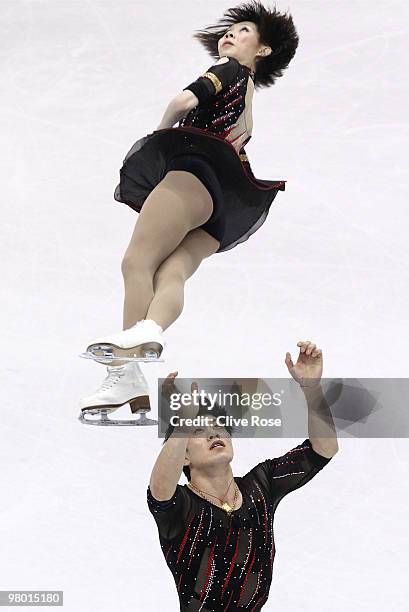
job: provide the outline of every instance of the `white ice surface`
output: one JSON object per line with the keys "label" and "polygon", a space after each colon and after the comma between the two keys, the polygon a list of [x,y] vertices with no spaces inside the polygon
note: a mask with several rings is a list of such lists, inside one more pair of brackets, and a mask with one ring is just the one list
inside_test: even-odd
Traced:
{"label": "white ice surface", "polygon": [[[77,422],[79,398],[92,392],[106,373],[102,366],[77,358],[94,336],[121,330],[123,290],[120,263],[137,217],[131,209],[112,200],[122,160],[133,141],[156,129],[169,100],[210,65],[209,57],[192,38],[193,31],[214,22],[231,3],[215,1],[2,0],[0,7],[1,33],[0,125],[1,133],[2,236],[0,240],[3,356],[0,444],[0,589],[63,589],[67,612],[90,612],[178,610],[176,591],[159,546],[155,524],[146,506],[146,485],[160,444],[154,428],[89,428]],[[409,5],[406,0],[278,0],[277,7],[292,14],[300,36],[300,48],[285,74],[274,87],[255,94],[253,139],[246,147],[256,177],[288,180],[285,193],[280,192],[263,227],[246,244],[206,260],[187,284],[184,313],[167,332],[166,363],[144,366],[155,399],[155,380],[175,369],[184,377],[287,376],[284,358],[288,349],[295,358],[297,340],[311,339],[324,349],[325,376],[407,376],[408,370],[408,162],[408,42]],[[310,484],[286,497],[277,512],[275,526],[277,549],[271,595],[264,609],[279,612],[402,611],[407,609],[407,517],[409,456],[407,439],[352,440],[341,438],[339,454]],[[240,476],[260,460],[281,454],[301,441],[237,440],[233,471]]]}

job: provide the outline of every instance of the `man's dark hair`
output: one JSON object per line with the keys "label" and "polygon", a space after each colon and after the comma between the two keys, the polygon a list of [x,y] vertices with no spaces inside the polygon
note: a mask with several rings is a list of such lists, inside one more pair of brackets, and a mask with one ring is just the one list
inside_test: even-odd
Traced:
{"label": "man's dark hair", "polygon": [[219,59],[218,42],[232,24],[244,21],[254,22],[257,26],[260,43],[270,46],[272,50],[270,55],[256,59],[256,65],[254,85],[256,89],[273,85],[277,77],[282,76],[283,70],[287,68],[289,63],[294,56],[299,42],[299,38],[291,15],[277,11],[275,7],[270,10],[255,0],[224,11],[224,18],[220,19],[216,25],[210,26],[198,31],[193,35],[205,48],[214,59]]}
{"label": "man's dark hair", "polygon": [[[209,402],[206,398],[200,402],[200,406],[199,411],[197,416],[207,416],[213,418],[220,416],[226,416],[227,414],[225,409],[220,407],[216,403],[212,410],[208,410]],[[165,434],[163,444],[167,441],[172,434],[176,427],[169,424]],[[188,481],[192,480],[189,466],[183,466],[183,471]],[[233,427],[226,425],[225,428],[229,435],[232,436]]]}

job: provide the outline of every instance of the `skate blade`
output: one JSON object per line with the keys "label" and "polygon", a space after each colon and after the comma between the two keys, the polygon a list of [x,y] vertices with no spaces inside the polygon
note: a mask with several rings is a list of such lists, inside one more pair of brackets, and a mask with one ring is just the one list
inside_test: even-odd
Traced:
{"label": "skate blade", "polygon": [[121,357],[112,355],[98,356],[91,352],[87,351],[78,355],[82,358],[90,359],[103,364],[114,364],[118,361],[131,362],[146,362],[144,363],[153,362],[163,362],[166,361],[162,358],[146,356],[148,357]]}
{"label": "skate blade", "polygon": [[140,409],[137,414],[138,418],[126,420],[109,419],[107,410],[101,410],[99,414],[99,418],[87,418],[87,413],[81,413],[78,418],[81,423],[86,425],[105,426],[144,426],[157,425],[159,421],[147,418],[145,413],[149,410]]}
{"label": "skate blade", "polygon": [[90,415],[94,416],[96,415],[100,415],[102,409],[103,410],[107,413],[110,414],[122,407],[122,405],[120,406],[107,406],[102,408],[95,406],[97,407],[85,408],[80,411],[84,415]]}
{"label": "skate blade", "polygon": [[137,346],[124,349],[112,344],[105,343],[89,345],[86,350],[88,352],[99,358],[107,358],[105,357],[121,359],[138,358],[159,359],[163,350],[162,345],[156,342],[146,342]]}

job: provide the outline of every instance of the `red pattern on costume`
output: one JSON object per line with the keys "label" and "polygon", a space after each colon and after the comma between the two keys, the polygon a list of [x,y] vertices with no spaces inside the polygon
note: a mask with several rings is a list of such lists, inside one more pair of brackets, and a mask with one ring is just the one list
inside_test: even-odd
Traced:
{"label": "red pattern on costume", "polygon": [[258,500],[263,502],[264,514],[264,539],[265,545],[267,542],[267,533],[268,529],[267,524],[268,517],[267,508],[266,502],[263,494],[258,484],[256,482],[256,485],[258,489],[261,496],[260,500]]}
{"label": "red pattern on costume", "polygon": [[226,543],[224,548],[224,552],[225,552],[229,541],[232,529],[232,525],[230,525],[230,527],[227,538]]}
{"label": "red pattern on costume", "polygon": [[172,547],[172,543],[170,544],[165,556],[165,561],[167,561],[167,558]]}
{"label": "red pattern on costume", "polygon": [[226,606],[223,611],[224,612],[226,612],[228,609],[233,595],[233,591],[232,591],[228,602]]}
{"label": "red pattern on costume", "polygon": [[242,94],[241,96],[240,96],[231,102],[227,104],[226,104],[225,108],[228,108],[236,105],[245,98],[244,97]]}
{"label": "red pattern on costume", "polygon": [[235,129],[236,125],[237,124],[234,124],[228,128],[220,133],[220,136],[229,142],[227,138],[228,135]]}
{"label": "red pattern on costume", "polygon": [[273,516],[272,514],[270,518],[271,538],[271,551],[269,565],[270,563],[270,575],[272,578],[273,570],[273,563],[275,555],[275,544],[274,539],[273,520]]}
{"label": "red pattern on costume", "polygon": [[244,132],[242,133],[235,138],[229,141],[232,144],[233,143],[240,138],[246,133]]}
{"label": "red pattern on costume", "polygon": [[252,550],[253,534],[253,529],[252,527],[249,531],[250,539],[249,545],[249,549],[247,554],[246,559],[241,572],[240,575],[240,579],[242,574],[242,573],[247,565],[249,559],[251,555]]}
{"label": "red pattern on costume", "polygon": [[217,539],[216,539],[211,549],[209,556],[207,567],[206,579],[202,589],[200,593],[200,599],[202,599],[205,593],[210,579],[211,571],[216,543]]}
{"label": "red pattern on costume", "polygon": [[239,600],[242,596],[248,579],[248,576],[254,563],[255,557],[255,552],[254,550],[252,560],[249,567],[247,571],[244,579],[243,584],[240,591]]}
{"label": "red pattern on costume", "polygon": [[234,115],[234,112],[232,111],[228,113],[227,113],[211,122],[211,125],[218,125],[226,121],[232,116]]}
{"label": "red pattern on costume", "polygon": [[223,598],[224,591],[229,581],[234,568],[235,561],[237,557],[238,551],[238,547],[241,531],[239,527],[237,538],[235,551],[232,559],[230,565],[227,575],[223,584],[222,591],[222,596]]}
{"label": "red pattern on costume", "polygon": [[227,90],[227,92],[222,96],[224,100],[225,99],[230,96],[233,93],[243,84],[245,79],[240,79],[235,86]]}
{"label": "red pattern on costume", "polygon": [[199,525],[195,535],[194,538],[189,555],[189,559],[188,568],[190,567],[191,561],[193,557],[193,553],[197,543],[197,540],[201,531],[203,527],[203,517],[204,509],[202,509]]}
{"label": "red pattern on costume", "polygon": [[183,550],[186,544],[189,533],[191,528],[192,522],[194,517],[193,517],[190,522],[186,531],[184,535],[180,546],[178,555],[176,563],[179,563],[180,558],[183,553]]}
{"label": "red pattern on costume", "polygon": [[250,612],[252,612],[258,608],[260,604],[264,601],[267,601],[268,595],[268,594],[260,596],[260,597],[255,603],[253,607],[251,608]]}

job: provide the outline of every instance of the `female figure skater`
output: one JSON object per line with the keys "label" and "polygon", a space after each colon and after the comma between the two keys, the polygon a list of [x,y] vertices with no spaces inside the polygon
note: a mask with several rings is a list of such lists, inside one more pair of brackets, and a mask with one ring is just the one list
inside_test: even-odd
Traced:
{"label": "female figure skater", "polygon": [[[120,182],[113,197],[140,213],[121,265],[125,288],[122,332],[95,339],[86,349],[96,358],[108,355],[119,357],[159,357],[165,345],[163,333],[181,314],[183,306],[184,282],[195,273],[204,258],[230,249],[247,240],[264,222],[277,192],[285,189],[285,180],[260,180],[254,177],[244,147],[252,135],[252,99],[254,90],[273,85],[295,54],[299,39],[291,16],[264,7],[260,2],[254,0],[227,10],[215,26],[210,26],[194,35],[217,61],[171,101],[157,130],[137,141],[127,154],[120,172]],[[82,413],[98,413],[103,409],[111,412],[129,401],[133,413],[150,409],[147,383],[137,362],[117,361],[107,368],[108,374],[97,392],[81,399]]]}

